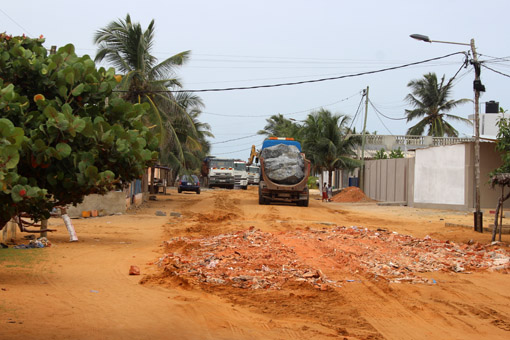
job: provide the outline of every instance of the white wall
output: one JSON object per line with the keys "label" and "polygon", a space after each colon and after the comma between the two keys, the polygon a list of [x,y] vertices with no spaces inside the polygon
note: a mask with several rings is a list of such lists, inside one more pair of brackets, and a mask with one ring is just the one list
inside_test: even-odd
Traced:
{"label": "white wall", "polygon": [[457,145],[434,147],[416,150],[414,189],[414,203],[420,203],[446,204],[461,205],[465,204],[465,170],[466,144],[457,144]]}

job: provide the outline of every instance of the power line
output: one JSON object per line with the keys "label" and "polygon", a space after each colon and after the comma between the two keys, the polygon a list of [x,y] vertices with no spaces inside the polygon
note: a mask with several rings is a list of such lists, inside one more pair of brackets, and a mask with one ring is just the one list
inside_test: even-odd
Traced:
{"label": "power line", "polygon": [[388,119],[393,120],[405,120],[408,118],[406,117],[400,118],[396,118],[390,117],[384,114],[378,110],[370,99],[369,98],[369,102],[372,108],[379,114]]}
{"label": "power line", "polygon": [[[315,107],[310,109],[281,114],[281,115],[284,116],[294,115],[300,113],[312,111],[318,109],[322,108],[321,107],[334,105],[344,101],[348,100],[357,95],[358,95],[359,92],[356,93],[350,96],[335,102]],[[259,118],[262,117],[270,117],[274,115],[275,114],[253,115],[231,115],[223,114],[208,112],[202,112],[202,114],[206,114],[218,116],[229,117],[254,118],[253,117]]]}
{"label": "power line", "polygon": [[244,139],[256,136],[259,134],[253,134],[255,135],[251,135],[237,138],[223,141],[219,142],[211,143],[211,145],[219,144],[224,143],[225,143],[238,140]]}
{"label": "power line", "polygon": [[355,114],[351,122],[351,124],[348,131],[352,131],[352,126],[353,126],[357,116],[358,116],[363,100],[363,99],[365,95],[362,95],[360,101],[360,102],[357,109]]}
{"label": "power line", "polygon": [[0,8],[0,12],[1,12],[15,24],[28,34],[31,36],[33,36],[32,33],[30,33],[27,29],[22,26],[7,14],[5,11]]}
{"label": "power line", "polygon": [[489,67],[482,63],[481,62],[481,66],[482,66],[496,73],[510,78],[510,75],[504,73],[493,69]]}
{"label": "power line", "polygon": [[376,110],[375,113],[376,111],[376,116],[379,120],[383,126],[384,126],[389,133],[390,135],[394,136],[394,135],[388,128],[384,123],[380,116],[379,115],[379,114]]}
{"label": "power line", "polygon": [[216,155],[223,155],[235,153],[239,152],[248,151],[252,148],[244,148],[244,149],[228,152],[220,153],[216,153]]}
{"label": "power line", "polygon": [[[450,54],[420,61],[397,66],[377,70],[345,75],[334,77],[316,79],[294,82],[252,86],[221,88],[205,89],[193,90],[173,90],[151,91],[140,91],[137,93],[151,93],[168,92],[172,93],[189,92],[219,92],[223,91],[246,90],[277,87],[298,85],[310,83],[314,83],[349,78],[378,73],[399,69],[421,64],[450,57],[459,54],[465,54],[465,52],[456,52]],[[114,92],[130,92],[127,90],[114,90]]]}

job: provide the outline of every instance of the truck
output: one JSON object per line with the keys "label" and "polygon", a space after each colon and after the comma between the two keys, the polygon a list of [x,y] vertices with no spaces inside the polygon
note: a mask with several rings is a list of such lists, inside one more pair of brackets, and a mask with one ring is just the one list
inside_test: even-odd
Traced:
{"label": "truck", "polygon": [[247,166],[248,178],[248,185],[258,185],[260,181],[260,167],[257,165],[252,165],[254,164]]}
{"label": "truck", "polygon": [[210,156],[205,158],[202,164],[201,174],[207,187],[211,188],[216,187],[222,187],[230,189],[233,189],[235,185],[234,168],[234,160],[230,159],[221,159]]}
{"label": "truck", "polygon": [[241,189],[246,190],[248,185],[248,174],[246,164],[246,162],[239,160],[235,160],[234,163],[234,171],[235,185],[239,186]]}
{"label": "truck", "polygon": [[[261,150],[257,154],[260,165],[259,200],[259,204],[263,205],[275,202],[280,202],[295,203],[299,206],[307,207],[309,204],[309,192],[307,183],[310,172],[311,165],[310,161],[306,159],[305,155],[301,150],[301,144],[292,138],[283,138],[271,137],[263,142]],[[282,144],[292,150],[297,149],[293,154],[298,162],[295,164],[301,164],[298,169],[300,173],[298,177],[294,167],[288,167],[283,158],[279,157],[269,159],[266,155],[271,155],[273,148]],[[296,175],[294,183],[282,183],[270,178],[268,174],[268,168],[266,168],[266,163],[273,163],[272,166],[287,171],[290,176]],[[265,152],[268,147],[272,149]]]}

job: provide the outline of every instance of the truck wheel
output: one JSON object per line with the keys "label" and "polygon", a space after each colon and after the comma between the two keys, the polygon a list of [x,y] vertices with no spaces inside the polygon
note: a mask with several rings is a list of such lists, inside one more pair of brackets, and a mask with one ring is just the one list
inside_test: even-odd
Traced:
{"label": "truck wheel", "polygon": [[200,194],[200,189],[201,188],[197,189],[196,194]]}
{"label": "truck wheel", "polygon": [[243,186],[242,188],[243,190],[247,190],[247,186]]}
{"label": "truck wheel", "polygon": [[182,189],[180,188],[178,188],[178,193],[182,193]]}

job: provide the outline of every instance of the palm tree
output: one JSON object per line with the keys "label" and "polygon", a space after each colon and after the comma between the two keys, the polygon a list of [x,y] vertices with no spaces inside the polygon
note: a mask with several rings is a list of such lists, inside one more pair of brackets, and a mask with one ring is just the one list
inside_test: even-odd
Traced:
{"label": "palm tree", "polygon": [[308,116],[304,123],[303,130],[304,141],[303,148],[307,156],[311,161],[315,171],[328,170],[328,183],[332,183],[332,174],[334,170],[339,168],[344,169],[351,170],[361,165],[360,161],[356,159],[355,147],[361,143],[361,138],[350,134],[347,125],[350,117],[338,115],[332,115],[330,111],[321,108],[319,111],[313,112]]}
{"label": "palm tree", "polygon": [[291,120],[286,118],[281,114],[273,115],[270,118],[266,119],[267,124],[265,125],[263,130],[259,130],[257,133],[260,135],[265,135],[268,137],[290,137],[300,141],[301,137],[301,126]]}
{"label": "palm tree", "polygon": [[442,77],[439,84],[435,73],[428,73],[421,79],[413,80],[409,82],[407,86],[411,88],[412,93],[408,94],[405,99],[415,108],[411,110],[405,110],[408,122],[416,118],[424,118],[415,125],[408,129],[407,134],[412,135],[422,135],[428,126],[427,135],[431,136],[440,137],[446,136],[453,137],[458,137],[458,131],[445,119],[471,124],[469,120],[464,118],[446,113],[459,105],[470,101],[469,99],[451,100],[447,98],[450,96],[452,85],[451,80],[445,84],[445,76]]}
{"label": "palm tree", "polygon": [[154,44],[155,28],[154,20],[152,20],[146,30],[144,31],[139,23],[133,23],[128,13],[126,18],[111,22],[105,27],[97,31],[94,37],[94,41],[99,47],[95,58],[96,62],[106,61],[115,67],[117,71],[123,74],[122,80],[119,85],[119,90],[122,91],[124,99],[133,102],[146,102],[150,104],[151,110],[148,116],[144,118],[146,124],[158,129],[161,135],[160,155],[163,160],[169,158],[169,149],[163,146],[172,143],[177,150],[176,154],[179,161],[184,162],[184,155],[181,144],[174,127],[174,122],[176,118],[188,120],[190,130],[194,129],[191,118],[169,91],[169,89],[182,87],[175,73],[175,69],[183,64],[188,60],[190,51],[181,52],[159,63],[156,57],[150,53]]}
{"label": "palm tree", "polygon": [[175,100],[178,104],[188,115],[190,119],[179,117],[174,118],[173,123],[178,141],[182,148],[174,148],[171,142],[164,146],[170,150],[167,161],[177,173],[187,169],[196,169],[200,167],[202,159],[209,153],[211,146],[207,138],[215,136],[210,131],[210,125],[206,123],[202,123],[198,119],[200,115],[203,104],[200,98],[192,93],[187,92],[177,93]]}

